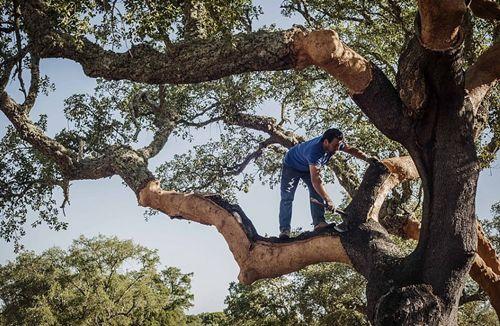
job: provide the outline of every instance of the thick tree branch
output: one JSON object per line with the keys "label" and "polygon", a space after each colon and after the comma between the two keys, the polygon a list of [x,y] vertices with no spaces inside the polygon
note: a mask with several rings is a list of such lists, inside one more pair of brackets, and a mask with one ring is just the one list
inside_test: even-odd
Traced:
{"label": "thick tree branch", "polygon": [[496,274],[500,276],[500,260],[497,255],[493,246],[487,237],[480,223],[477,221],[477,226],[478,246],[477,251],[478,255],[482,258],[486,265]]}
{"label": "thick tree branch", "polygon": [[471,0],[470,8],[474,15],[481,18],[489,20],[500,20],[500,6],[497,2],[488,0]]}
{"label": "thick tree branch", "polygon": [[112,79],[127,79],[133,81],[149,83],[192,83],[216,79],[226,76],[246,72],[290,69],[316,65],[326,70],[334,77],[342,82],[355,95],[354,100],[382,132],[394,139],[403,134],[404,120],[401,114],[401,102],[395,90],[385,76],[368,61],[342,43],[334,31],[324,30],[309,32],[298,29],[272,32],[266,31],[235,35],[230,43],[211,39],[172,44],[162,53],[146,45],[135,46],[125,53],[116,53],[104,50],[100,46],[85,39],[80,39],[76,42],[74,37],[55,31],[46,15],[43,4],[36,0],[31,0],[23,4],[22,11],[27,30],[40,57],[64,57],[80,63],[88,76]]}
{"label": "thick tree branch", "polygon": [[26,112],[29,113],[31,109],[32,109],[39,92],[40,80],[40,71],[39,66],[40,58],[32,54],[31,57],[31,65],[30,69],[31,73],[31,78],[29,90],[25,100],[23,104],[21,105]]}
{"label": "thick tree branch", "polygon": [[[354,230],[348,235],[337,235],[334,230],[327,228],[321,233],[313,232],[307,232],[289,240],[281,240],[274,238],[264,238],[259,235],[251,222],[246,216],[239,206],[230,204],[218,197],[195,194],[184,194],[172,191],[165,191],[160,188],[158,181],[151,181],[144,187],[138,191],[139,205],[159,210],[175,218],[181,218],[207,225],[214,225],[224,237],[240,268],[239,280],[247,284],[259,279],[278,276],[297,270],[310,264],[326,261],[335,261],[350,264],[352,255],[346,253],[346,245],[358,262],[355,267],[367,276],[374,267],[366,263],[374,259],[373,254],[380,258],[393,255],[398,251],[390,243],[381,228],[369,221],[358,230]],[[375,167],[368,170],[365,176],[364,185],[358,191],[358,196],[351,202],[350,206],[364,205],[371,202],[358,200],[367,196],[363,192],[371,194],[382,190],[378,178],[386,174],[386,168]],[[399,159],[388,160],[397,167]],[[364,242],[365,235],[370,235],[370,240]],[[369,251],[364,250],[366,246],[370,247]],[[399,171],[406,171],[403,166]],[[364,247],[361,251],[359,246]]]}
{"label": "thick tree branch", "polygon": [[30,38],[34,43],[34,49],[41,58],[61,57],[73,60],[81,64],[86,75],[90,77],[102,77],[106,79],[117,80],[125,79],[133,81],[154,84],[167,84],[194,83],[218,79],[230,75],[254,71],[273,71],[294,68],[294,58],[292,50],[293,37],[299,30],[294,28],[286,31],[260,31],[253,33],[234,35],[231,42],[218,39],[199,39],[167,45],[163,53],[146,44],[140,44],[123,53],[109,51],[83,37],[79,38],[60,32],[50,25],[51,19],[46,15],[49,11],[43,2],[36,0],[22,2],[23,20]]}
{"label": "thick tree branch", "polygon": [[378,193],[376,197],[375,202],[371,207],[370,211],[368,214],[368,218],[372,218],[378,221],[379,213],[383,203],[389,193],[392,189],[403,181],[411,180],[415,180],[419,178],[418,172],[411,158],[407,156],[405,157],[387,159],[383,160],[384,165],[388,167],[391,172],[390,176],[385,180],[383,185]]}
{"label": "thick tree branch", "polygon": [[225,239],[234,257],[240,268],[239,281],[245,284],[249,284],[259,279],[279,276],[299,269],[313,263],[329,261],[335,261],[350,264],[349,259],[341,244],[338,236],[310,234],[304,236],[293,241],[280,241],[275,238],[263,238],[258,235],[250,221],[241,210],[236,209],[219,198],[210,197],[194,194],[184,194],[171,191],[165,191],[161,189],[158,181],[152,181],[139,192],[139,205],[159,210],[172,217],[185,219],[207,225],[214,225]]}
{"label": "thick tree branch", "polygon": [[332,30],[320,30],[296,35],[294,43],[298,68],[310,65],[315,65],[323,69],[346,86],[352,94],[352,98],[360,108],[370,119],[380,131],[391,139],[402,142],[410,127],[409,122],[402,114],[403,105],[396,90],[381,70],[341,42],[336,32]]}
{"label": "thick tree branch", "polygon": [[483,98],[487,93],[490,88],[494,86],[494,85],[500,77],[500,42],[496,42],[483,53],[482,53],[474,64],[468,68],[465,74],[465,86],[474,109],[474,114],[476,114]]}
{"label": "thick tree branch", "polygon": [[479,255],[476,255],[472,266],[470,270],[470,275],[488,295],[491,304],[495,310],[498,318],[500,318],[500,275],[494,273],[490,267],[486,265],[486,264]]}
{"label": "thick tree branch", "polygon": [[75,169],[76,155],[68,149],[58,142],[45,135],[41,129],[30,121],[26,111],[13,100],[5,91],[0,94],[0,110],[4,112],[4,113],[14,126],[22,139],[28,142],[38,150],[48,157],[50,157],[61,169],[66,174],[71,174]]}
{"label": "thick tree branch", "polygon": [[142,155],[140,151],[137,151],[127,146],[110,146],[104,155],[99,157],[91,158],[78,159],[78,154],[67,148],[62,144],[44,134],[44,132],[30,120],[25,110],[11,98],[5,91],[0,94],[0,109],[7,117],[11,122],[22,139],[30,144],[38,151],[57,164],[64,177],[68,180],[99,179],[119,174],[132,189],[136,190],[144,186],[143,182],[153,179],[152,173],[147,170],[147,158]]}
{"label": "thick tree branch", "polygon": [[372,70],[371,63],[341,42],[337,33],[332,30],[321,30],[308,33],[300,33],[295,38],[294,45],[294,49],[297,54],[297,65],[299,68],[306,67],[312,64],[322,68],[345,85],[353,94],[361,94],[368,86],[372,79]]}

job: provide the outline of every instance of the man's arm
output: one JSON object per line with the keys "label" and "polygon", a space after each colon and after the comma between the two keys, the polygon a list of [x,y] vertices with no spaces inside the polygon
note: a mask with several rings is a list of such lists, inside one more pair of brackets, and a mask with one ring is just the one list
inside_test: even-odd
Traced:
{"label": "man's arm", "polygon": [[327,193],[324,187],[320,174],[320,168],[314,165],[309,165],[309,167],[311,179],[312,184],[317,193],[321,196],[330,209],[334,209],[335,207],[332,200],[331,199]]}
{"label": "man's arm", "polygon": [[374,159],[355,147],[351,147],[346,144],[345,144],[341,151],[343,151],[357,158],[365,161],[369,163]]}

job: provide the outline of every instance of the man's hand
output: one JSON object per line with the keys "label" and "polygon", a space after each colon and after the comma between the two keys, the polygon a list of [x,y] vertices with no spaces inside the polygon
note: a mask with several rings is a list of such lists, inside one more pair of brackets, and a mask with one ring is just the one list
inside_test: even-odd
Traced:
{"label": "man's hand", "polygon": [[328,199],[325,200],[326,208],[326,209],[330,211],[335,212],[336,207],[335,206],[332,200],[328,198]]}
{"label": "man's hand", "polygon": [[383,163],[376,157],[372,156],[365,158],[365,161],[371,165],[379,164]]}

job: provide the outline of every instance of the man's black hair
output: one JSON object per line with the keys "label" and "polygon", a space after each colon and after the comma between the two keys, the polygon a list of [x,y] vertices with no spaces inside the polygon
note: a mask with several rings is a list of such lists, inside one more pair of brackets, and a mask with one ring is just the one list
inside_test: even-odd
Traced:
{"label": "man's black hair", "polygon": [[332,142],[334,138],[339,138],[337,139],[342,140],[343,138],[343,134],[340,130],[335,128],[331,128],[331,129],[326,130],[323,135],[321,140],[322,142],[326,139],[329,141],[327,142]]}

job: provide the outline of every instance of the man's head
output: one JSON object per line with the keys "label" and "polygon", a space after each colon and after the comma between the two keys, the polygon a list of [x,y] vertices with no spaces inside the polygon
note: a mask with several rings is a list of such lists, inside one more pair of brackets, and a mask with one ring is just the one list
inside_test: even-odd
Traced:
{"label": "man's head", "polygon": [[326,152],[333,153],[339,149],[339,146],[343,139],[343,135],[341,131],[340,130],[335,128],[331,128],[331,129],[326,130],[323,135],[321,140],[322,142],[323,148]]}

